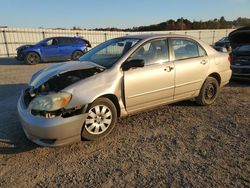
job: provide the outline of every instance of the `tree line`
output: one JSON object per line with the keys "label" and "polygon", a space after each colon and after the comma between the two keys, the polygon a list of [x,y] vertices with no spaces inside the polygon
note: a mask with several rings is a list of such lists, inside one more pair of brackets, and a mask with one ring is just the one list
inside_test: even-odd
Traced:
{"label": "tree line", "polygon": [[[211,29],[230,29],[237,28],[243,26],[250,26],[250,19],[248,18],[244,18],[240,17],[235,20],[231,21],[227,21],[223,16],[219,19],[215,18],[216,19],[205,21],[197,21],[195,20],[191,21],[187,19],[181,18],[180,18],[176,20],[171,19],[161,23],[147,26],[142,26],[124,29],[114,28],[116,27],[100,28],[96,28],[93,30],[102,31],[156,31],[177,30],[190,30]],[[72,28],[75,29],[80,29],[78,28]]]}

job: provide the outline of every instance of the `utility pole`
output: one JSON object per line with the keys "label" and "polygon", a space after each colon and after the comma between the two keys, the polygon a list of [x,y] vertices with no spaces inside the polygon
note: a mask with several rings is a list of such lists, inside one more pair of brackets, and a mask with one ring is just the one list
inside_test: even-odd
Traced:
{"label": "utility pole", "polygon": [[181,30],[183,30],[183,17],[181,17]]}

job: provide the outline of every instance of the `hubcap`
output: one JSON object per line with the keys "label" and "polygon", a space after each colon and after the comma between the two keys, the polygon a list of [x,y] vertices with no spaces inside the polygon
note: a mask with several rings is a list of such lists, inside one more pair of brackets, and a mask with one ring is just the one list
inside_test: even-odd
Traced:
{"label": "hubcap", "polygon": [[35,63],[39,60],[38,59],[37,55],[33,54],[30,54],[28,58],[28,61],[31,63]]}
{"label": "hubcap", "polygon": [[85,128],[89,133],[97,135],[102,133],[106,131],[110,125],[112,121],[112,115],[111,111],[107,106],[103,105],[97,105],[90,109],[88,113],[88,117],[86,119],[85,124]]}
{"label": "hubcap", "polygon": [[206,99],[210,100],[214,98],[216,94],[216,87],[211,83],[207,86],[206,90],[206,94],[205,92]]}
{"label": "hubcap", "polygon": [[75,60],[80,58],[82,55],[82,53],[80,52],[75,52],[74,57]]}

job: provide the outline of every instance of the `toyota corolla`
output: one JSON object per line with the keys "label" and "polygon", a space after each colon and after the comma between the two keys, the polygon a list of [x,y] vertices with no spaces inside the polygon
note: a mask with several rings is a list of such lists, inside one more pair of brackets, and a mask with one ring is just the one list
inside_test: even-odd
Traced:
{"label": "toyota corolla", "polygon": [[129,36],[112,39],[105,42],[92,49],[81,57],[79,62],[71,62],[53,65],[39,71],[33,75],[28,87],[21,94],[17,107],[23,129],[27,137],[34,142],[40,145],[47,146],[58,146],[81,140],[83,138],[89,140],[96,140],[107,136],[115,126],[117,118],[122,117],[161,105],[189,99],[194,99],[200,105],[209,105],[213,103],[219,94],[220,88],[229,82],[231,75],[230,65],[228,55],[216,51],[208,45],[201,41],[190,36],[174,35],[139,35],[137,36]]}

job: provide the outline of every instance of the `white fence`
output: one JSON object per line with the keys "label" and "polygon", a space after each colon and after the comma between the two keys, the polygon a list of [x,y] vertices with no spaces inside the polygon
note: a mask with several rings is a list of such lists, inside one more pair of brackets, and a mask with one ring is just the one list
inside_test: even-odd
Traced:
{"label": "white fence", "polygon": [[99,31],[75,30],[46,29],[17,28],[0,28],[0,57],[11,57],[16,55],[16,48],[21,45],[28,44],[32,44],[36,43],[45,38],[55,36],[80,36],[89,40],[93,47],[109,39],[126,35],[143,34],[150,33],[175,34],[179,34],[190,35],[200,39],[209,44],[212,44],[221,38],[227,36],[232,30],[228,29],[212,30],[194,30],[172,31],[165,31],[143,32],[121,32]]}

